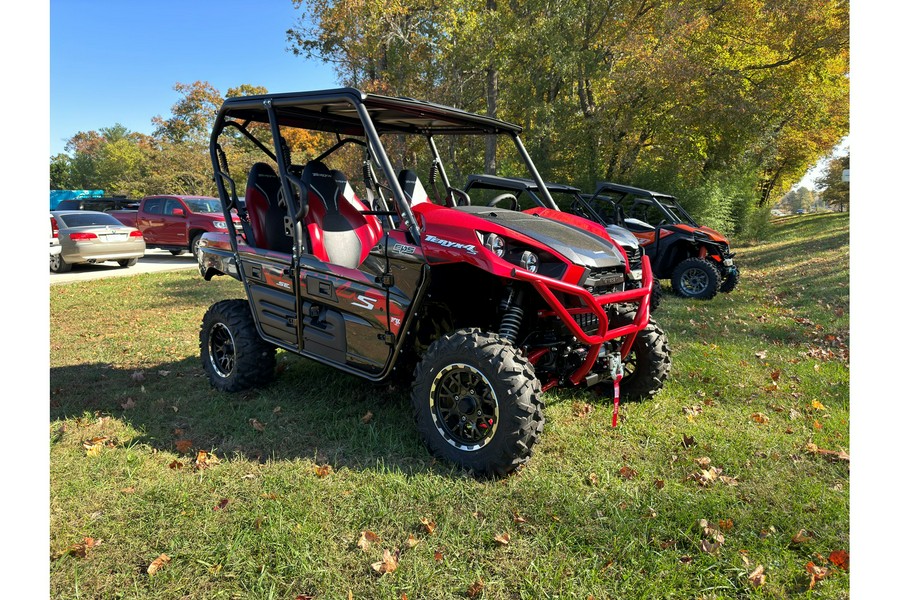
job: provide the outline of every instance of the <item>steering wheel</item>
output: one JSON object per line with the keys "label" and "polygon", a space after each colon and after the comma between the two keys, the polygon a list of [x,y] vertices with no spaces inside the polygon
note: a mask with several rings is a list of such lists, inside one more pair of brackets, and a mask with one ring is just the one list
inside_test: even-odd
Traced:
{"label": "steering wheel", "polygon": [[519,211],[518,201],[515,195],[508,193],[504,193],[495,197],[488,202],[488,207],[495,207],[501,202],[505,200],[511,200],[511,210]]}

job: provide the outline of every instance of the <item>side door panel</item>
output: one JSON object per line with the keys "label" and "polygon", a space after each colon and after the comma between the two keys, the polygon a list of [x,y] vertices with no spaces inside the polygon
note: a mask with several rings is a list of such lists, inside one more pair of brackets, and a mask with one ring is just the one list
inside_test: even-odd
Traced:
{"label": "side door panel", "polygon": [[256,249],[249,252],[241,252],[241,270],[248,294],[262,337],[266,340],[294,350],[299,350],[299,323],[297,311],[297,300],[291,274],[291,255],[282,253]]}

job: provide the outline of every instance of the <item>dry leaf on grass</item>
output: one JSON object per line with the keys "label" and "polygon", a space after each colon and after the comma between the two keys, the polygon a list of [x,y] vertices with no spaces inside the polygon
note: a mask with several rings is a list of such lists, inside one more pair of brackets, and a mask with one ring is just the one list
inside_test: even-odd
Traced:
{"label": "dry leaf on grass", "polygon": [[396,556],[388,550],[386,548],[383,552],[383,556],[381,561],[376,562],[371,565],[373,569],[380,574],[384,574],[394,572],[398,567],[398,561]]}
{"label": "dry leaf on grass", "polygon": [[413,548],[420,543],[421,540],[416,539],[412,534],[410,534],[406,542],[406,546],[409,548]]}
{"label": "dry leaf on grass", "polygon": [[176,449],[179,453],[184,454],[188,452],[193,446],[192,440],[181,439],[176,441],[175,444]]}
{"label": "dry leaf on grass", "polygon": [[638,474],[635,470],[627,466],[623,466],[619,471],[619,475],[625,479],[630,480],[634,478]]}
{"label": "dry leaf on grass", "polygon": [[132,409],[136,406],[136,402],[130,397],[128,397],[125,402],[121,403],[121,407],[126,410]]}
{"label": "dry leaf on grass", "polygon": [[212,508],[216,511],[220,510],[224,510],[230,502],[228,498],[222,498],[217,504],[217,505]]}
{"label": "dry leaf on grass", "polygon": [[442,551],[438,550],[437,549],[434,553],[434,561],[439,562],[443,561],[443,555]]}
{"label": "dry leaf on grass", "polygon": [[472,584],[467,590],[466,594],[468,598],[475,598],[482,594],[484,587],[483,581],[480,578]]}
{"label": "dry leaf on grass", "polygon": [[810,405],[812,409],[819,410],[825,410],[825,406],[820,402],[817,400],[813,400]]}
{"label": "dry leaf on grass", "polygon": [[845,550],[840,550],[831,552],[829,556],[829,561],[837,567],[842,569],[846,571],[849,570],[849,555]]}
{"label": "dry leaf on grass", "polygon": [[321,478],[328,476],[332,473],[332,467],[328,464],[323,465],[314,465],[314,471],[317,476]]}
{"label": "dry leaf on grass", "polygon": [[426,517],[420,517],[420,521],[423,526],[428,534],[433,534],[436,527],[436,523],[432,520],[431,520]]}
{"label": "dry leaf on grass", "polygon": [[801,544],[807,542],[813,538],[807,533],[805,529],[800,529],[791,539],[791,543],[796,544]]}
{"label": "dry leaf on grass", "polygon": [[598,476],[594,472],[590,473],[587,479],[588,483],[593,486],[598,486],[599,484]]}
{"label": "dry leaf on grass", "polygon": [[130,494],[135,492],[135,487],[133,486],[128,486],[130,487],[122,488],[120,491],[121,493],[126,494]]}
{"label": "dry leaf on grass", "polygon": [[505,546],[509,545],[510,537],[508,533],[499,534],[495,535],[493,539],[496,543],[500,545]]}
{"label": "dry leaf on grass", "polygon": [[170,558],[165,553],[161,554],[148,566],[147,571],[148,575],[153,576],[166,565],[170,562]]}
{"label": "dry leaf on grass", "polygon": [[357,546],[364,551],[368,551],[372,543],[376,543],[380,539],[378,535],[371,531],[366,530],[361,533],[360,537],[357,542]]}
{"label": "dry leaf on grass", "polygon": [[832,462],[839,461],[849,462],[850,459],[849,454],[842,450],[840,451],[836,451],[819,448],[815,443],[808,443],[806,447],[807,452],[823,456]]}
{"label": "dry leaf on grass", "polygon": [[513,519],[514,523],[521,524],[527,523],[526,519],[520,515],[520,514],[514,511],[513,514]]}
{"label": "dry leaf on grass", "polygon": [[711,459],[708,457],[703,456],[705,457],[700,457],[695,459],[695,461],[700,467],[705,469],[709,468],[709,467],[711,463]]}
{"label": "dry leaf on grass", "polygon": [[374,416],[372,412],[371,411],[367,411],[363,417],[361,418],[361,422],[364,424],[369,424],[372,420]]}
{"label": "dry leaf on grass", "polygon": [[813,562],[808,562],[806,565],[806,570],[810,577],[809,589],[811,590],[815,585],[819,581],[830,575],[831,572],[828,568],[816,566]]}
{"label": "dry leaf on grass", "polygon": [[215,465],[220,464],[220,460],[213,453],[200,450],[198,453],[195,462],[195,467],[199,469],[205,469]]}
{"label": "dry leaf on grass", "polygon": [[249,424],[256,430],[260,432],[264,432],[265,430],[265,425],[256,419],[255,418],[251,418],[250,420],[249,418]]}
{"label": "dry leaf on grass", "polygon": [[145,376],[143,371],[136,371],[131,374],[131,377],[132,381],[139,383],[145,381]]}
{"label": "dry leaf on grass", "polygon": [[766,424],[769,422],[769,418],[765,414],[756,412],[758,413],[752,413],[751,418],[752,420],[759,424]]}
{"label": "dry leaf on grass", "polygon": [[171,469],[178,469],[183,468],[184,464],[176,460],[173,460],[172,462],[167,465]]}
{"label": "dry leaf on grass", "polygon": [[56,554],[53,558],[56,559],[62,556],[67,555],[74,556],[80,558],[85,558],[88,552],[101,544],[102,540],[91,538],[93,537],[84,537],[82,542],[76,543],[68,547],[62,551]]}
{"label": "dry leaf on grass", "polygon": [[762,586],[765,582],[766,577],[764,574],[764,569],[762,565],[758,565],[748,576],[750,583],[754,588],[758,588]]}

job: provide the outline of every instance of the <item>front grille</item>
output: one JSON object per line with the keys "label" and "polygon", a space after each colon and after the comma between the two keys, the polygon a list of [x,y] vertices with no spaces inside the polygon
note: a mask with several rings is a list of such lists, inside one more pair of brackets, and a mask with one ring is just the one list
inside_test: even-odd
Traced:
{"label": "front grille", "polygon": [[590,313],[582,313],[573,315],[575,321],[584,332],[590,335],[595,334],[599,328],[599,320],[596,314]]}
{"label": "front grille", "polygon": [[639,246],[634,248],[624,248],[627,258],[630,270],[633,271],[638,270],[642,268],[642,263],[641,259],[643,255],[643,248]]}
{"label": "front grille", "polygon": [[624,272],[622,270],[606,268],[604,269],[590,269],[582,283],[583,286],[594,294],[607,293],[620,289],[625,280]]}

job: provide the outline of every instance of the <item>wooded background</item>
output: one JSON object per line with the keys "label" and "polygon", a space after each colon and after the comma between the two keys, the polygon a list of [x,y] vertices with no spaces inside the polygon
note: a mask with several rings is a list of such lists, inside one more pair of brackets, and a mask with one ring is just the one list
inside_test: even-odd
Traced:
{"label": "wooded background", "polygon": [[[523,139],[544,179],[592,190],[599,179],[652,188],[678,196],[699,221],[730,233],[740,233],[846,136],[849,130],[849,2],[845,0],[316,0],[294,0],[297,22],[285,24],[288,45],[296,55],[317,58],[334,68],[341,82],[365,91],[428,100],[503,119],[524,126]],[[64,152],[50,158],[50,189],[99,189],[132,196],[154,193],[215,194],[208,152],[208,134],[222,95],[212,84],[200,81],[174,84],[181,97],[167,117],[155,116],[153,134],[134,133],[117,124],[71,136]],[[513,174],[510,148],[487,141],[479,146],[462,142],[443,157],[456,184],[471,172]],[[417,146],[400,145],[394,167],[417,163]],[[302,156],[320,145],[312,136],[290,142]],[[248,84],[226,90],[226,97],[264,92],[265,87]],[[240,146],[235,143],[232,173],[245,172]],[[842,203],[850,200],[845,189],[836,190]]]}

